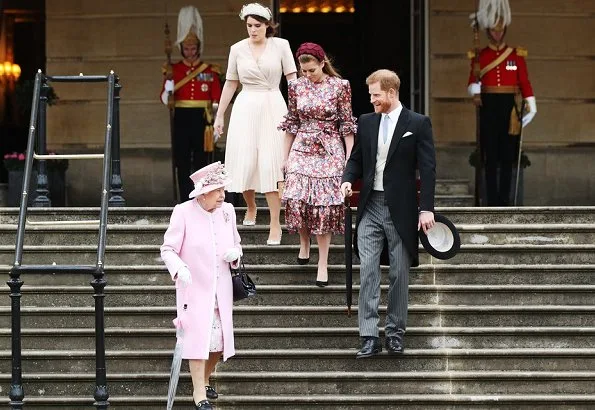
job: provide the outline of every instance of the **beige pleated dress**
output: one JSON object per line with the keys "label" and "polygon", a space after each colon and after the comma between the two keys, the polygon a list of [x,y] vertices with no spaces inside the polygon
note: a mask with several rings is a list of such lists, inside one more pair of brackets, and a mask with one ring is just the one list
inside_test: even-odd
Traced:
{"label": "beige pleated dress", "polygon": [[297,72],[296,65],[288,41],[280,38],[270,37],[261,56],[256,60],[251,51],[248,38],[231,46],[226,76],[227,80],[239,80],[242,88],[233,105],[227,133],[225,165],[232,182],[227,189],[231,192],[240,192],[251,190],[263,193],[277,191],[277,182],[283,179],[281,168],[283,156],[284,132],[277,129],[287,111],[287,107],[279,88],[281,76]]}

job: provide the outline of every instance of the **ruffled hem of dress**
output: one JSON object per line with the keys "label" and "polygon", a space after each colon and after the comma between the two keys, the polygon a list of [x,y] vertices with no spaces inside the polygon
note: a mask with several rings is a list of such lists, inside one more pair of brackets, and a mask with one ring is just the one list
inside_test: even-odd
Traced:
{"label": "ruffled hem of dress", "polygon": [[340,235],[344,233],[344,205],[318,206],[309,205],[302,201],[296,200],[288,200],[286,204],[285,215],[285,221],[287,228],[290,233],[296,233],[301,228],[306,227],[310,235],[321,235],[330,233],[336,235]]}
{"label": "ruffled hem of dress", "polygon": [[312,206],[318,206],[343,205],[343,197],[340,190],[341,182],[341,176],[337,176],[324,178],[317,178],[295,173],[288,173],[285,178],[285,183],[283,195],[283,200],[294,200],[301,201]]}

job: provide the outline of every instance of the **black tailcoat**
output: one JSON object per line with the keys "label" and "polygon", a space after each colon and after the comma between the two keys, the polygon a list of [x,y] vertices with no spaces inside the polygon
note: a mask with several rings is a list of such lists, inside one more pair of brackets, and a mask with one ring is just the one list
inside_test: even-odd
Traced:
{"label": "black tailcoat", "polygon": [[[434,211],[435,176],[435,154],[431,122],[428,117],[403,108],[394,131],[388,153],[383,176],[383,184],[386,203],[389,209],[392,221],[402,240],[405,248],[411,256],[412,266],[419,265],[418,250],[418,235],[417,228],[419,211]],[[379,129],[381,114],[370,113],[360,116],[354,146],[343,176],[343,182],[354,182],[361,178],[362,184],[358,205],[355,235],[373,188],[374,182]],[[419,204],[417,200],[416,170],[419,170],[421,186]],[[357,247],[357,236],[353,241]],[[403,137],[408,131],[412,134]]]}

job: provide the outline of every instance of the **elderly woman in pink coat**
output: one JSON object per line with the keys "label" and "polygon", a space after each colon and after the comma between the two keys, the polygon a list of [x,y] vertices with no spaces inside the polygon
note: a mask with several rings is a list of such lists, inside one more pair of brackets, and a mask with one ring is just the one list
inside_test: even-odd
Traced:
{"label": "elderly woman in pink coat", "polygon": [[161,256],[176,285],[177,315],[176,324],[183,328],[182,359],[188,359],[193,385],[193,397],[197,409],[212,409],[209,399],[217,399],[217,392],[210,386],[209,379],[221,357],[224,361],[235,354],[232,317],[233,297],[230,264],[237,264],[241,255],[240,237],[237,230],[235,210],[231,204],[224,202],[224,187],[231,182],[226,175],[224,165],[218,161],[197,171],[190,176],[196,188],[189,194],[190,200],[175,206],[161,249]]}

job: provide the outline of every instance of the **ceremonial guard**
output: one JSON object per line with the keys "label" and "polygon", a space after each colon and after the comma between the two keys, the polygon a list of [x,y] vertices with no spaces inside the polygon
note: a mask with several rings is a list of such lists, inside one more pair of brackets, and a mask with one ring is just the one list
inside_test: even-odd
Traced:
{"label": "ceremonial guard", "polygon": [[213,119],[221,95],[220,68],[216,65],[203,62],[200,58],[203,52],[204,43],[202,19],[197,9],[192,6],[186,6],[179,11],[178,21],[177,40],[175,44],[179,45],[183,60],[173,64],[169,63],[170,55],[163,71],[164,75],[161,97],[162,102],[170,107],[172,111],[171,122],[173,163],[174,167],[174,182],[177,178],[180,201],[188,200],[188,196],[194,187],[188,175],[212,162],[214,150]]}
{"label": "ceremonial guard", "polygon": [[471,17],[476,29],[486,30],[489,41],[489,45],[481,50],[472,50],[467,54],[471,60],[471,71],[468,82],[468,93],[474,97],[474,102],[479,108],[479,125],[481,155],[485,166],[487,206],[505,206],[510,205],[512,171],[514,163],[519,152],[519,138],[521,131],[533,118],[536,112],[536,102],[529,79],[525,59],[527,52],[526,48],[508,46],[504,41],[507,26],[511,23],[511,14],[508,0],[480,0],[479,9]]}

